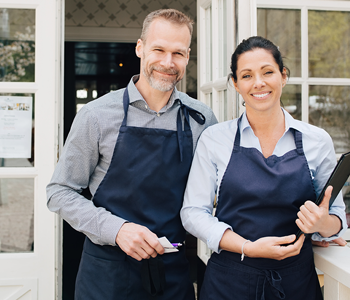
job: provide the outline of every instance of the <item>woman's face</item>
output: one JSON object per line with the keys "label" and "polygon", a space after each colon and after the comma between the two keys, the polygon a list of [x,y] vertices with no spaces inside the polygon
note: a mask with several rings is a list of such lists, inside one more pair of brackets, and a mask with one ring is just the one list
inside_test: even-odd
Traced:
{"label": "woman's face", "polygon": [[268,111],[276,109],[280,109],[280,99],[282,91],[282,87],[286,84],[287,77],[285,69],[282,75],[278,66],[270,52],[264,49],[258,48],[244,53],[239,56],[237,64],[237,82],[233,82],[236,89],[242,96],[245,102],[247,111],[252,110],[259,112]]}

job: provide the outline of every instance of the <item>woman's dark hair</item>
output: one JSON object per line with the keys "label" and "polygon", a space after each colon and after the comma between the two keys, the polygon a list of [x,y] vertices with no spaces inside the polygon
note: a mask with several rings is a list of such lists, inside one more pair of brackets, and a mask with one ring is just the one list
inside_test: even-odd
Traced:
{"label": "woman's dark hair", "polygon": [[278,66],[281,73],[283,73],[283,69],[286,68],[287,72],[287,76],[289,77],[289,69],[283,64],[283,60],[280,52],[277,46],[270,41],[262,37],[258,36],[254,36],[242,41],[237,47],[231,58],[231,64],[230,68],[232,73],[228,76],[233,78],[236,83],[237,81],[237,66],[238,60],[240,55],[246,52],[251,51],[255,49],[264,49],[270,52]]}

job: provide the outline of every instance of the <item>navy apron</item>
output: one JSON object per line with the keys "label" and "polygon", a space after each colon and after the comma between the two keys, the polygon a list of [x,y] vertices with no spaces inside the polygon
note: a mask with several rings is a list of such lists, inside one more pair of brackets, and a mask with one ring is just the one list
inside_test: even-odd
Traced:
{"label": "navy apron", "polygon": [[[262,237],[271,236],[284,236],[297,233],[298,228],[295,222],[300,206],[307,200],[315,200],[316,196],[307,161],[303,150],[302,135],[299,131],[292,129],[294,137],[296,148],[279,157],[275,155],[265,158],[261,152],[254,148],[245,148],[240,146],[240,126],[241,117],[237,122],[237,130],[230,160],[221,183],[216,214],[219,220],[232,226],[234,232],[249,240],[254,241]],[[209,260],[201,293],[201,300],[213,299],[261,300],[279,299],[292,300],[320,300],[322,296],[314,264],[311,240],[306,239],[299,255],[279,261],[271,259],[245,257],[242,262],[240,254],[221,250],[220,254],[214,253]]]}
{"label": "navy apron", "polygon": [[[184,192],[193,155],[193,142],[189,116],[193,117],[199,124],[204,124],[205,119],[202,114],[179,102],[180,106],[177,118],[177,131],[127,126],[127,116],[129,104],[128,91],[126,87],[123,97],[124,117],[119,133],[110,165],[108,170],[93,198],[95,206],[105,208],[113,214],[134,223],[145,226],[159,237],[166,236],[170,242],[184,242],[186,233],[181,222],[179,213],[182,206]],[[127,255],[117,246],[106,246],[96,245],[86,238],[76,282],[75,300],[111,300],[118,299],[139,300],[156,299],[160,300],[187,299],[194,300],[194,289],[189,277],[188,263],[185,254],[185,248],[181,246],[179,252],[165,254],[139,262]]]}

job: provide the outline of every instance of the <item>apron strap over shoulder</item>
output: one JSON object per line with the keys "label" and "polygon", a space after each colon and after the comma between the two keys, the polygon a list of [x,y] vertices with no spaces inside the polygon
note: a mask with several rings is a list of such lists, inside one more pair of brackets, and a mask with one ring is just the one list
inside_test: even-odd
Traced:
{"label": "apron strap over shoulder", "polygon": [[[181,163],[183,160],[183,155],[182,151],[183,147],[183,131],[184,131],[191,130],[189,116],[191,116],[195,121],[201,125],[205,124],[205,116],[201,113],[195,110],[190,107],[185,105],[180,101],[179,100],[180,105],[180,109],[178,110],[177,121],[177,134],[179,146],[180,153],[180,157]],[[182,125],[181,110],[184,116],[184,130],[183,130]]]}

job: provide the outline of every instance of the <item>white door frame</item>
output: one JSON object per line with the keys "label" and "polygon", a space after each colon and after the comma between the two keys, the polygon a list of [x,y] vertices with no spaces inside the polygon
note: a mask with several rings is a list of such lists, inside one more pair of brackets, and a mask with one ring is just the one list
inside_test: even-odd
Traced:
{"label": "white door frame", "polygon": [[[0,82],[0,93],[35,93],[35,140],[34,167],[20,168],[0,168],[0,178],[34,178],[34,251],[30,253],[0,253],[0,295],[4,295],[5,299],[33,299],[45,300],[58,298],[57,278],[59,266],[61,262],[60,257],[57,252],[61,243],[59,231],[61,226],[59,219],[46,208],[46,187],[52,175],[57,159],[60,131],[58,126],[61,122],[62,88],[62,66],[61,62],[62,48],[62,14],[63,0],[0,0],[0,7],[14,9],[35,9],[35,82]],[[5,292],[11,289],[13,292],[9,294]]]}

